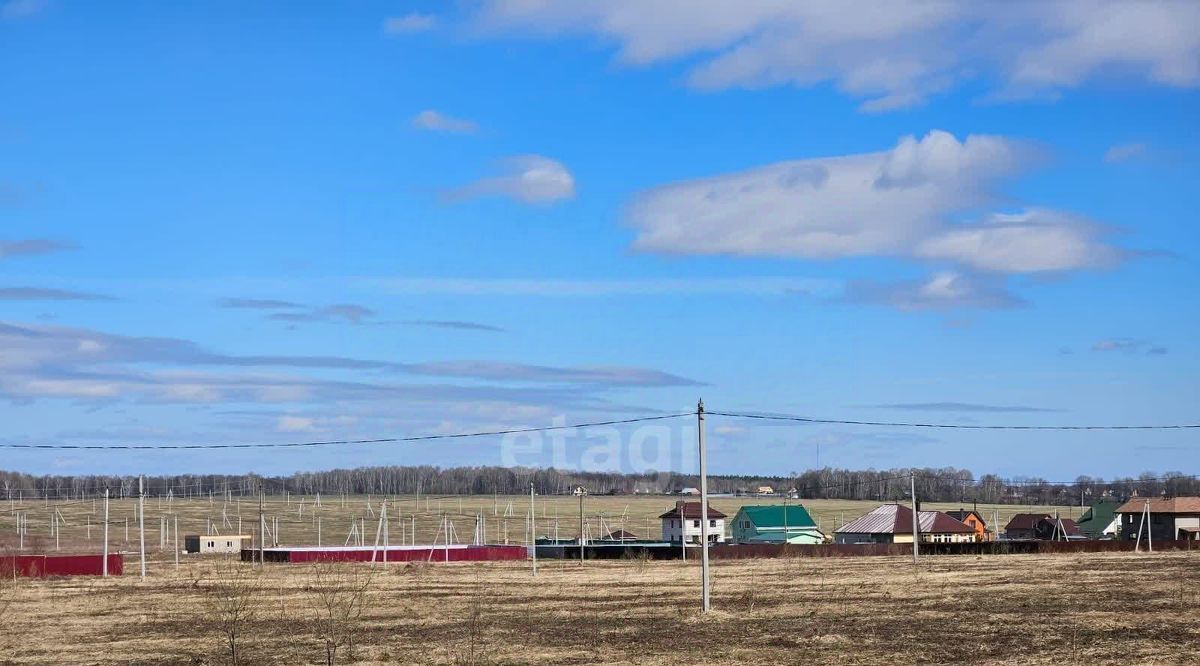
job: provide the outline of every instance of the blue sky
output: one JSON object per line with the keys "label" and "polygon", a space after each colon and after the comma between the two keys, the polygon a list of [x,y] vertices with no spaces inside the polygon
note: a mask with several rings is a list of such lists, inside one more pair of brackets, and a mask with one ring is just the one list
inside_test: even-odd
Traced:
{"label": "blue sky", "polygon": [[[1023,424],[1195,423],[1200,370],[1196,210],[1200,104],[1200,11],[1194,3],[1030,3],[1019,7],[901,2],[860,6],[762,2],[586,1],[362,2],[342,7],[8,0],[0,5],[0,441],[45,444],[275,442],[415,435],[624,418],[692,409],[701,395],[711,409],[790,413],[827,418]],[[786,473],[819,464],[852,467],[943,466],[1052,479],[1200,468],[1200,450],[1189,433],[953,433],[832,426],[773,426],[711,418],[712,472]],[[597,432],[566,439],[565,458],[546,453],[506,459],[497,439],[403,446],[230,453],[4,452],[3,468],[35,472],[266,471],[380,464],[548,464],[633,469],[626,427],[612,456],[597,454]],[[662,434],[666,467],[689,468],[692,431],[686,420]]]}

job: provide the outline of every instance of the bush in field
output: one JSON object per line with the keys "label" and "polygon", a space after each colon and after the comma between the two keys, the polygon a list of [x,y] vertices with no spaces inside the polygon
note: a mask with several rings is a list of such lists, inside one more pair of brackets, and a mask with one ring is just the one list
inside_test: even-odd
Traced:
{"label": "bush in field", "polygon": [[230,562],[217,570],[215,582],[206,588],[207,605],[211,617],[215,618],[221,633],[223,645],[227,649],[230,662],[235,665],[243,663],[244,653],[244,634],[258,613],[258,599],[261,583],[255,571],[250,567]]}
{"label": "bush in field", "polygon": [[372,583],[373,571],[357,566],[323,562],[313,564],[313,582],[309,589],[313,595],[318,617],[318,633],[325,652],[327,666],[333,666],[336,662],[338,650],[345,645],[348,659],[353,660],[354,637],[369,600],[368,592]]}

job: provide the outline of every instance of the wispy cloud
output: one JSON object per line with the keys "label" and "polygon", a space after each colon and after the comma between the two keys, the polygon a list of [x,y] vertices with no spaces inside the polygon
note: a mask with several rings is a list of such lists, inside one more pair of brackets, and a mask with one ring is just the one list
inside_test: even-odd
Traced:
{"label": "wispy cloud", "polygon": [[419,295],[498,296],[537,296],[582,297],[691,295],[752,294],[771,295],[802,294],[827,295],[836,292],[841,286],[840,281],[814,278],[759,277],[735,278],[655,278],[620,280],[598,279],[579,280],[565,279],[443,278],[359,277],[349,279],[355,285],[392,294]]}
{"label": "wispy cloud", "polygon": [[277,312],[267,315],[267,319],[296,323],[343,321],[355,324],[365,323],[375,316],[374,310],[355,304],[336,304],[318,308],[303,312]]}
{"label": "wispy cloud", "polygon": [[289,301],[273,299],[245,298],[232,297],[218,300],[217,305],[224,308],[237,309],[268,310],[292,309],[304,307],[302,305]]}
{"label": "wispy cloud", "polygon": [[941,272],[921,281],[882,282],[859,280],[848,283],[843,298],[846,302],[889,306],[904,311],[931,311],[961,309],[1001,309],[1018,307],[1024,305],[1023,300],[1007,291],[1003,284],[996,280],[952,272]]}
{"label": "wispy cloud", "polygon": [[29,287],[0,287],[0,301],[111,301],[116,299],[100,294],[49,288]]}
{"label": "wispy cloud", "polygon": [[927,403],[900,403],[869,405],[868,407],[875,408],[915,411],[942,412],[1012,413],[1026,413],[1061,412],[1061,409],[1020,405],[996,405],[972,403],[950,402],[929,402]]}
{"label": "wispy cloud", "polygon": [[575,197],[575,178],[564,164],[558,161],[541,155],[521,155],[508,158],[500,162],[497,175],[483,178],[447,193],[450,199],[467,199],[483,197],[502,197],[509,198],[528,204],[542,205],[554,203]]}
{"label": "wispy cloud", "polygon": [[441,320],[411,320],[402,322],[406,326],[426,327],[444,329],[496,332],[504,332],[503,328],[480,323],[465,321]]}
{"label": "wispy cloud", "polygon": [[1129,161],[1143,157],[1147,154],[1148,148],[1147,144],[1140,142],[1132,142],[1130,143],[1118,144],[1111,147],[1106,151],[1103,158],[1106,163],[1119,163]]}
{"label": "wispy cloud", "polygon": [[43,10],[48,4],[46,0],[8,0],[0,4],[0,19],[11,20],[27,18],[35,15]]}
{"label": "wispy cloud", "polygon": [[1110,338],[1097,341],[1092,346],[1092,352],[1116,352],[1129,354],[1164,355],[1168,353],[1168,348],[1155,344],[1147,340],[1131,338]]}
{"label": "wispy cloud", "polygon": [[[87,329],[56,326],[0,323],[0,383],[0,394],[16,400],[53,397],[98,400],[115,400],[141,397],[165,402],[206,403],[260,400],[267,402],[318,402],[322,400],[393,398],[406,395],[453,399],[494,398],[558,401],[569,398],[581,399],[605,388],[695,386],[699,382],[662,371],[635,367],[563,367],[481,360],[459,361],[403,362],[325,355],[227,354],[208,350],[191,341],[177,338],[125,336]],[[326,372],[319,378],[260,373],[258,369],[365,373],[374,380],[393,375],[410,375],[520,385],[491,392],[485,386],[413,385],[329,378]],[[247,374],[238,369],[255,370]]]}
{"label": "wispy cloud", "polygon": [[383,30],[385,34],[395,36],[429,31],[437,25],[437,18],[433,15],[414,12],[403,16],[391,17],[386,18],[383,23]]}
{"label": "wispy cloud", "polygon": [[19,239],[6,241],[0,240],[0,259],[13,257],[48,254],[76,248],[73,244],[50,239]]}
{"label": "wispy cloud", "polygon": [[411,121],[411,125],[415,128],[430,131],[467,134],[476,132],[479,128],[475,122],[468,120],[449,116],[432,109],[427,109],[417,114]]}

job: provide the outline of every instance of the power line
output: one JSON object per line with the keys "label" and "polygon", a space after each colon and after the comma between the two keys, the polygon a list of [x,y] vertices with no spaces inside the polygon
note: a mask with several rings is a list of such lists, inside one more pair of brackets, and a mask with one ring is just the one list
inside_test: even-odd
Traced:
{"label": "power line", "polygon": [[829,419],[784,415],[753,414],[732,412],[706,411],[706,415],[712,415],[736,418],[798,422],[804,423],[892,427],[930,428],[974,430],[1069,430],[1081,431],[1108,430],[1151,430],[1200,429],[1200,424],[1146,425],[991,425],[869,421]]}
{"label": "power line", "polygon": [[542,432],[653,421],[693,416],[693,412],[564,425],[444,434],[353,440],[336,440],[280,443],[202,444],[164,445],[121,445],[21,444],[0,443],[0,448],[35,450],[176,450],[286,448],[330,446],[340,445],[404,443],[426,441]]}

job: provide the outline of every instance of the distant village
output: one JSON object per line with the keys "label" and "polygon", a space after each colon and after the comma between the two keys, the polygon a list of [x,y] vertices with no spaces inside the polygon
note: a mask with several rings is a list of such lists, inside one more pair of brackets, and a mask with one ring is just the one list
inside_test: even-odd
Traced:
{"label": "distant village", "polygon": [[[912,507],[899,503],[884,503],[860,517],[831,529],[818,524],[792,490],[782,495],[798,502],[742,506],[733,517],[708,506],[708,536],[710,543],[753,544],[912,544],[915,538],[920,543],[979,543],[999,541],[1082,541],[1091,540],[1200,541],[1200,497],[1115,498],[1105,497],[1093,502],[1077,520],[1046,512],[1018,513],[1000,526],[994,512],[972,508],[943,511],[918,509],[915,522]],[[673,508],[661,514],[661,541],[699,546],[702,538],[701,502],[678,500]],[[620,534],[609,534],[609,541],[633,541],[638,537],[622,530]],[[781,496],[768,486],[758,487],[754,494],[765,497]],[[686,496],[700,495],[696,488],[683,488],[679,494]]]}

